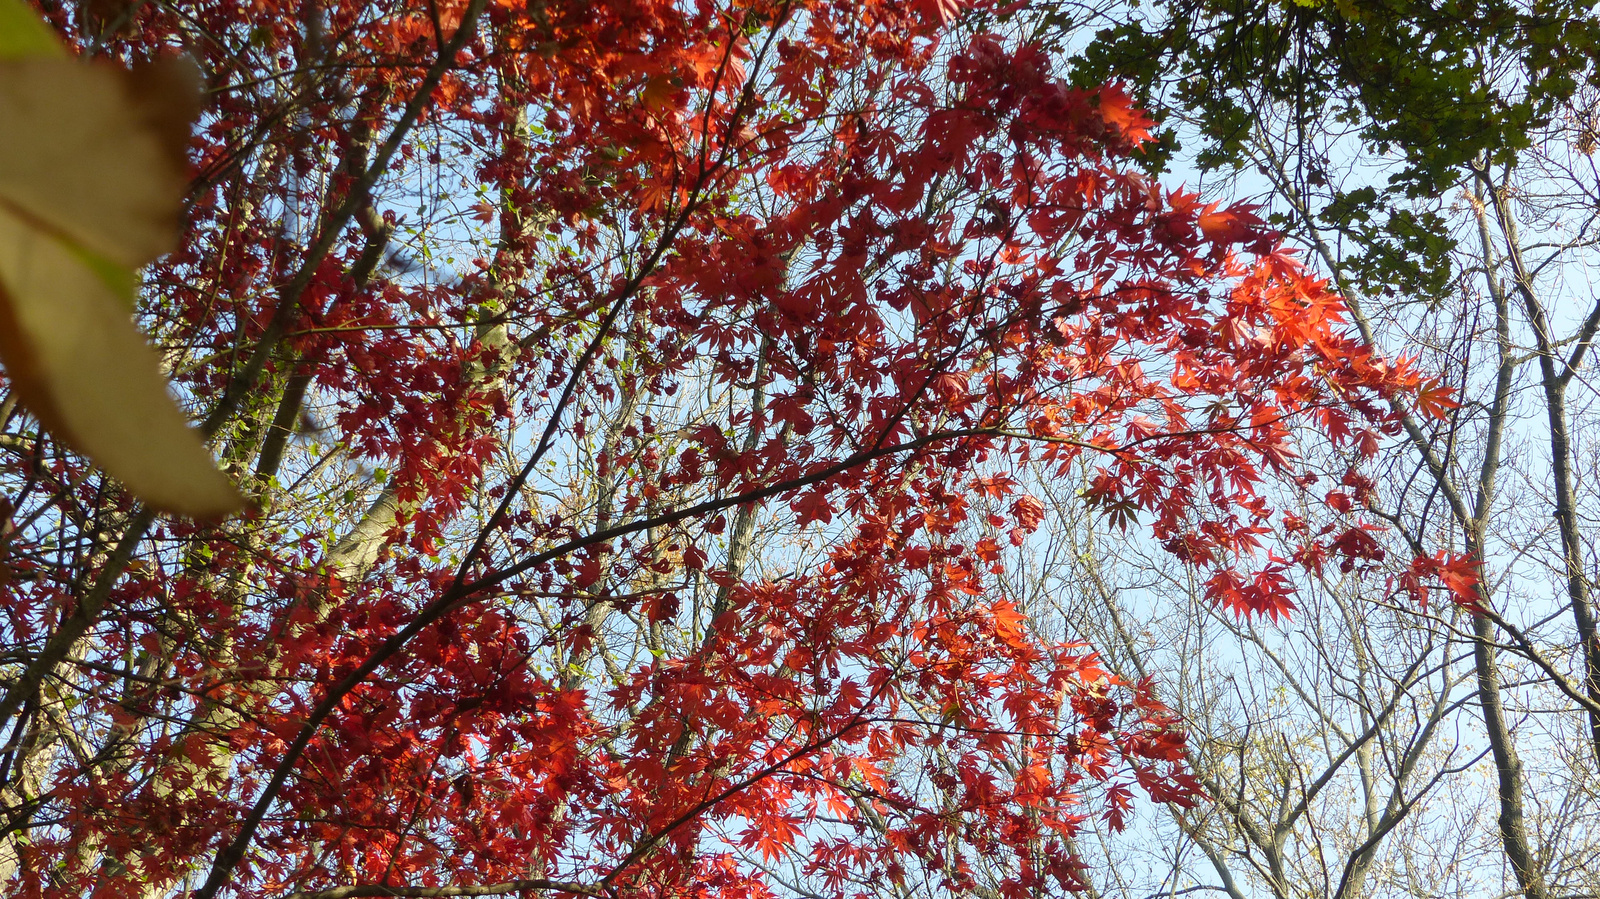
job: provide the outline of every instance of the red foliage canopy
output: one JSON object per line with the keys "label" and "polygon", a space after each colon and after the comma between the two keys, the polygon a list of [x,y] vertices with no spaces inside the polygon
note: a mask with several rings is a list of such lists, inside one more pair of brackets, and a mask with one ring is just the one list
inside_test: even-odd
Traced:
{"label": "red foliage canopy", "polygon": [[128,61],[181,50],[200,61],[209,91],[192,149],[196,172],[185,247],[147,271],[142,320],[169,351],[176,383],[257,505],[244,519],[214,525],[156,520],[13,415],[0,472],[8,499],[3,592],[5,874],[19,895],[451,895],[567,893],[600,896],[870,895],[906,881],[1017,897],[1075,876],[1068,840],[1084,814],[1126,815],[1136,787],[1157,801],[1195,802],[1180,727],[1144,685],[1108,677],[1087,648],[1053,640],[1002,585],[1051,511],[1026,491],[1030,478],[1071,478],[1110,524],[1148,533],[1201,574],[1214,601],[1246,615],[1289,612],[1293,567],[1372,556],[1351,521],[1319,532],[1269,499],[1313,490],[1294,447],[1297,431],[1370,455],[1388,400],[1427,388],[1407,366],[1374,358],[1341,331],[1341,302],[1279,249],[1251,210],[1162,189],[1121,165],[1154,127],[1115,86],[1079,91],[1057,79],[1045,52],[1009,36],[1027,8],[892,0],[412,0],[103,2],[54,21],[83,52]]}

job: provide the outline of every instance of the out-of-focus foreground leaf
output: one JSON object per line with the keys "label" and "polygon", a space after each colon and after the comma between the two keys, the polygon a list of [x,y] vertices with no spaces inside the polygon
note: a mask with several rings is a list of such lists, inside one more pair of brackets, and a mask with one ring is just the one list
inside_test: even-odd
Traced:
{"label": "out-of-focus foreground leaf", "polygon": [[168,251],[176,241],[185,177],[183,148],[196,90],[179,62],[157,63],[138,72],[71,59],[22,0],[0,0],[0,358],[21,401],[60,439],[84,454],[151,506],[185,515],[214,518],[239,509],[242,499],[166,389],[156,356],[129,317],[140,266]]}

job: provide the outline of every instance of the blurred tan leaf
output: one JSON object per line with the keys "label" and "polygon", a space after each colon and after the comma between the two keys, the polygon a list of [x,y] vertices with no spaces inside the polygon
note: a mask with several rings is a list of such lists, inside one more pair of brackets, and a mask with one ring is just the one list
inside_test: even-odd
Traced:
{"label": "blurred tan leaf", "polygon": [[177,243],[185,178],[183,149],[197,97],[192,71],[183,63],[168,60],[132,72],[49,54],[18,12],[19,0],[0,0],[0,356],[22,402],[59,438],[87,456],[145,501],[165,511],[200,517],[218,517],[241,508],[242,498],[214,463],[206,447],[166,389],[156,353],[145,341],[129,317],[140,267],[171,249]]}
{"label": "blurred tan leaf", "polygon": [[89,65],[72,59],[31,58],[0,60],[0,201],[38,226],[49,229],[86,250],[124,267],[137,268],[170,250],[175,245],[186,178],[182,152],[193,88],[185,89],[179,63],[168,60],[131,73],[106,65]]}

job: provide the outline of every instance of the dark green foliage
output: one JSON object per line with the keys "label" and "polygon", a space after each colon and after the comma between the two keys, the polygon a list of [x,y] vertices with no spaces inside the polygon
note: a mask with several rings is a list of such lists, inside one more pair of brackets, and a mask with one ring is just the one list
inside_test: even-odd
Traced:
{"label": "dark green foliage", "polygon": [[[1540,0],[1531,4],[1492,0],[1184,0],[1133,10],[1128,19],[1101,31],[1077,60],[1075,77],[1084,84],[1119,78],[1159,119],[1182,118],[1194,162],[1204,170],[1241,170],[1257,166],[1246,145],[1257,120],[1269,118],[1298,136],[1284,165],[1303,181],[1302,193],[1314,201],[1309,213],[1344,237],[1343,259],[1371,292],[1437,302],[1452,279],[1448,254],[1453,244],[1431,206],[1448,195],[1474,160],[1508,165],[1594,71],[1600,50],[1600,16],[1587,0]],[[1328,186],[1325,168],[1330,147],[1343,164],[1382,160],[1383,174],[1363,173],[1367,185],[1344,192]],[[1177,143],[1171,137],[1146,158],[1153,169],[1166,168]]]}

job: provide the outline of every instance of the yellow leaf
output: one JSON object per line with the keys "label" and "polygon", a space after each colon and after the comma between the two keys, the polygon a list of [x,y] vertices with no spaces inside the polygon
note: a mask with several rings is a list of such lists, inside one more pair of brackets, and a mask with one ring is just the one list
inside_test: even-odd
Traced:
{"label": "yellow leaf", "polygon": [[0,0],[0,59],[36,56],[65,58],[66,53],[49,26],[38,17],[37,13],[22,0]]}
{"label": "yellow leaf", "polygon": [[171,249],[178,240],[186,175],[184,148],[197,97],[192,66],[175,60],[149,64],[132,72],[68,58],[42,21],[17,0],[0,0],[0,357],[20,400],[61,440],[84,454],[146,502],[165,511],[200,517],[217,517],[241,508],[243,499],[214,463],[201,438],[167,391],[157,355],[134,326],[130,312],[138,282],[137,268]]}
{"label": "yellow leaf", "polygon": [[30,57],[0,60],[0,201],[16,214],[117,265],[135,269],[172,249],[178,237],[182,196],[187,180],[183,151],[194,90],[185,64],[172,60],[147,65],[133,72],[66,59]]}
{"label": "yellow leaf", "polygon": [[239,509],[243,501],[229,480],[217,470],[200,437],[167,392],[155,351],[144,341],[128,314],[126,303],[61,239],[0,208],[0,356],[20,397],[51,431],[126,485],[136,495],[162,510],[199,517],[217,517]]}

